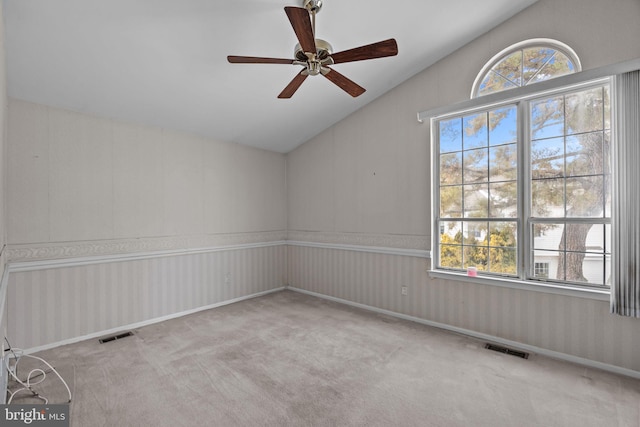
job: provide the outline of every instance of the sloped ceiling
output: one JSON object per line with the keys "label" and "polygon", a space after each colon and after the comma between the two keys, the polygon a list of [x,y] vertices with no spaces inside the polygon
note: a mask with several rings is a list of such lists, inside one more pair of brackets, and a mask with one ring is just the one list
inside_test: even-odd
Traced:
{"label": "sloped ceiling", "polygon": [[323,77],[308,78],[291,100],[282,100],[275,98],[301,68],[289,65],[229,64],[225,59],[228,54],[292,59],[296,37],[284,12],[284,6],[302,6],[302,0],[172,0],[4,0],[5,36],[9,96],[20,99],[102,116],[199,134],[216,140],[239,143],[280,152],[288,152],[382,94],[536,1],[532,0],[458,0],[445,2],[433,0],[396,0],[392,1],[326,0],[317,18],[316,36],[330,42],[336,52],[394,37],[400,47],[398,56],[354,63],[334,65],[335,69],[367,89],[363,96],[352,98]]}

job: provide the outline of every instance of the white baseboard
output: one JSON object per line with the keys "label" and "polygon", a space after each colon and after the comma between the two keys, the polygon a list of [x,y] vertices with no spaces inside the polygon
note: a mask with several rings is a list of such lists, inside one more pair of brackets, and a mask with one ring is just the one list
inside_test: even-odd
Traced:
{"label": "white baseboard", "polygon": [[588,359],[546,349],[474,331],[424,319],[395,312],[359,303],[306,290],[287,285],[286,289],[308,295],[343,304],[386,315],[461,334],[487,341],[500,344],[553,358],[578,364],[586,367],[599,369],[613,373],[630,377],[640,380],[640,372],[633,370]]}
{"label": "white baseboard", "polygon": [[128,330],[140,328],[149,325],[181,317],[202,311],[215,308],[258,297],[281,291],[287,289],[284,287],[280,287],[269,290],[208,305],[156,318],[121,326],[107,330],[100,331],[40,346],[27,349],[24,349],[24,354],[30,354],[90,339],[99,338],[108,335],[116,334]]}

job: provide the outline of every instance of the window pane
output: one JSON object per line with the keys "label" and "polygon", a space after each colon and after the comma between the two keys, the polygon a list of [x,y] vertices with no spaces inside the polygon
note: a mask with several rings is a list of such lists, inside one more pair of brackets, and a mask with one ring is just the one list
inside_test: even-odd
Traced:
{"label": "window pane", "polygon": [[483,112],[475,115],[464,117],[463,122],[464,135],[463,136],[463,147],[465,150],[475,148],[484,147],[488,145],[487,113]]}
{"label": "window pane", "polygon": [[548,269],[547,278],[551,280],[565,280],[564,265],[564,253],[555,251],[536,251],[534,255],[533,271],[531,273],[534,278],[535,276],[535,264],[548,264]]}
{"label": "window pane", "polygon": [[517,217],[518,212],[517,207],[517,182],[513,181],[514,182],[507,182],[492,184],[489,185],[489,214],[491,218],[510,218]]}
{"label": "window pane", "polygon": [[506,274],[517,274],[517,226],[516,222],[490,222],[489,255],[489,271],[492,272]]}
{"label": "window pane", "polygon": [[567,95],[565,100],[566,118],[567,134],[590,132],[603,129],[603,123],[604,106],[603,97],[603,88],[598,88]]}
{"label": "window pane", "polygon": [[517,255],[515,249],[499,248],[490,248],[489,251],[490,255],[489,264],[489,271],[491,272],[515,275],[517,271]]}
{"label": "window pane", "polygon": [[587,234],[585,242],[585,252],[598,253],[604,253],[605,247],[605,224],[593,224]]}
{"label": "window pane", "polygon": [[517,176],[517,148],[516,144],[496,146],[489,149],[490,155],[489,167],[490,177],[489,176],[490,181],[507,181],[516,180]]}
{"label": "window pane", "polygon": [[477,149],[465,151],[463,153],[464,158],[463,162],[464,172],[464,182],[467,183],[488,182],[489,167],[488,156],[488,148],[483,148],[481,149]]}
{"label": "window pane", "polygon": [[575,72],[575,66],[567,56],[557,51],[556,52],[549,62],[543,67],[533,80],[538,81],[546,80]]}
{"label": "window pane", "polygon": [[476,267],[478,271],[488,271],[488,248],[485,246],[464,246],[464,268],[472,267]]}
{"label": "window pane", "polygon": [[464,185],[464,216],[468,218],[486,218],[488,215],[488,184],[482,184],[478,185]]}
{"label": "window pane", "polygon": [[560,177],[564,176],[564,138],[553,138],[542,140],[532,141],[531,152],[531,158],[532,178],[536,179],[543,178],[547,178]]}
{"label": "window pane", "polygon": [[510,106],[510,107],[498,109],[489,112],[489,141],[490,145],[497,145],[516,142],[517,136],[517,110],[515,106]]}
{"label": "window pane", "polygon": [[492,69],[497,73],[504,77],[511,82],[516,86],[522,86],[522,51],[518,51],[509,55],[493,67]]}
{"label": "window pane", "polygon": [[607,237],[605,234],[605,225],[601,224],[586,224],[570,223],[566,225],[566,229],[564,224],[542,224],[538,223],[533,225],[533,246],[535,250],[552,250],[597,253],[603,253]]}
{"label": "window pane", "polygon": [[537,278],[541,278],[545,279],[549,278],[549,262],[535,262],[534,264],[533,277]]}
{"label": "window pane", "polygon": [[439,125],[440,127],[439,142],[440,148],[440,152],[449,152],[462,150],[462,123],[461,119],[457,118],[446,121],[441,121]]}
{"label": "window pane", "polygon": [[532,215],[536,217],[564,217],[564,179],[556,179],[533,180],[531,190]]}
{"label": "window pane", "polygon": [[561,136],[564,134],[564,98],[560,96],[531,102],[531,118],[530,122],[531,130],[531,139],[540,139]]}
{"label": "window pane", "polygon": [[578,252],[586,252],[586,240],[590,230],[593,226],[593,224],[576,223],[567,223],[564,228],[564,232],[561,238],[561,247],[563,244],[565,251]]}
{"label": "window pane", "polygon": [[604,182],[602,176],[569,178],[566,181],[566,217],[602,217],[604,205]]}
{"label": "window pane", "polygon": [[567,174],[569,176],[579,176],[601,174],[604,172],[603,144],[603,136],[602,132],[593,132],[578,135],[568,136],[566,140]]}
{"label": "window pane", "polygon": [[489,245],[492,247],[505,247],[515,249],[517,242],[517,224],[514,222],[490,222],[490,236]]}
{"label": "window pane", "polygon": [[462,246],[448,245],[442,244],[440,248],[440,266],[448,268],[462,268]]}
{"label": "window pane", "polygon": [[440,216],[446,218],[446,217],[455,218],[462,216],[462,186],[447,186],[440,188]]}
{"label": "window pane", "polygon": [[535,250],[564,250],[564,243],[561,248],[560,246],[564,229],[564,224],[533,224],[533,246]]}
{"label": "window pane", "polygon": [[453,153],[443,154],[440,157],[440,185],[455,184],[462,184],[462,152]]}
{"label": "window pane", "polygon": [[565,280],[578,283],[584,282],[588,282],[596,284],[603,284],[604,266],[604,261],[603,246],[605,237],[603,235],[603,224],[566,223],[560,238],[560,250],[565,250],[564,257],[559,258],[558,263],[559,270],[563,271],[565,275]]}
{"label": "window pane", "polygon": [[462,244],[462,223],[458,221],[439,221],[440,231],[440,241],[445,244]]}
{"label": "window pane", "polygon": [[601,254],[567,253],[566,256],[567,261],[566,272],[566,280],[574,282],[585,282],[594,285],[604,285],[605,263],[605,257]]}
{"label": "window pane", "polygon": [[518,86],[491,70],[485,77],[480,85],[478,92],[478,96],[501,91],[518,87]]}
{"label": "window pane", "polygon": [[568,56],[552,47],[532,45],[509,53],[498,59],[488,72],[483,76],[479,76],[482,80],[475,96],[480,96],[491,93],[499,92],[508,89],[533,84],[577,71],[576,65]]}
{"label": "window pane", "polygon": [[531,47],[523,50],[523,63],[524,85],[549,78],[546,74],[539,72],[541,68],[545,66],[552,58],[556,52],[554,49],[542,47]]}
{"label": "window pane", "polygon": [[440,231],[440,266],[452,268],[462,268],[462,223],[455,221],[442,221],[439,223]]}
{"label": "window pane", "polygon": [[463,225],[464,244],[469,245],[487,245],[486,239],[488,232],[488,222],[467,222],[465,221]]}

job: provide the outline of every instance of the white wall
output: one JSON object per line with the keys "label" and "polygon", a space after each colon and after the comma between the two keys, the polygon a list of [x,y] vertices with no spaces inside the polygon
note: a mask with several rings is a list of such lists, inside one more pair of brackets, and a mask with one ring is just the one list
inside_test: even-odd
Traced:
{"label": "white wall", "polygon": [[286,226],[284,155],[233,144],[222,143],[186,134],[110,120],[18,100],[11,99],[9,105],[8,196],[8,240],[10,245],[143,238],[163,236],[187,236],[284,230]]}
{"label": "white wall", "polygon": [[[286,233],[285,155],[206,139],[197,136],[96,117],[10,98],[9,109],[7,220],[8,226],[7,257],[11,264],[8,288],[8,332],[14,346],[33,348],[168,316],[283,287],[286,282],[284,241]],[[51,260],[66,260],[63,266]]]}
{"label": "white wall", "polygon": [[[610,2],[575,0],[541,0],[529,8],[400,85],[287,155],[288,187],[288,232],[291,239],[313,243],[387,246],[403,249],[430,249],[430,188],[429,125],[417,123],[415,113],[467,100],[476,75],[487,61],[504,48],[530,38],[552,38],[568,44],[578,53],[584,70],[640,57],[640,3],[636,0],[618,0]],[[407,261],[403,256],[361,253],[334,249],[292,246],[289,250],[289,282],[291,286],[409,315],[612,365],[640,371],[640,322],[636,320],[608,315],[608,302],[430,278],[427,273],[428,261],[416,258]],[[400,286],[408,286],[409,296],[400,296]]]}

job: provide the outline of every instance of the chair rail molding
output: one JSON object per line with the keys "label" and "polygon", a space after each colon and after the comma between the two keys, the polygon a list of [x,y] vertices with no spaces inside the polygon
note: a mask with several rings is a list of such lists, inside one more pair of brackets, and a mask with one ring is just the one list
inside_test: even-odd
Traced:
{"label": "chair rail molding", "polygon": [[402,249],[422,251],[428,251],[430,247],[430,236],[418,235],[384,234],[360,233],[333,232],[317,231],[305,231],[289,230],[287,233],[287,240],[293,242],[321,243],[331,245],[340,245],[363,246]]}
{"label": "chair rail molding", "polygon": [[114,256],[126,254],[155,253],[167,252],[172,255],[175,251],[182,252],[204,251],[222,248],[230,249],[236,246],[249,247],[261,244],[280,242],[284,243],[287,233],[283,230],[258,232],[216,234],[189,236],[177,236],[125,239],[28,244],[11,244],[6,247],[7,261],[12,264],[24,262],[60,259]]}

